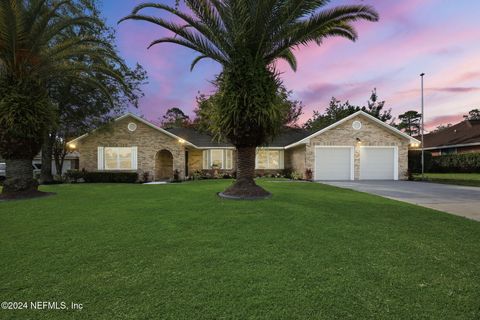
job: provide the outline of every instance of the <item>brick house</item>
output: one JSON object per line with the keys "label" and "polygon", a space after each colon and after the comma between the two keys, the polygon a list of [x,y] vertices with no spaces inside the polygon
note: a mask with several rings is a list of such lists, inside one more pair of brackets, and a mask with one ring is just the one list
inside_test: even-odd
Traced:
{"label": "brick house", "polygon": [[[287,129],[266,146],[257,149],[256,170],[259,174],[281,172],[286,169],[293,170],[303,176],[308,168],[312,171],[314,180],[344,180],[375,179],[394,180],[406,178],[408,163],[408,150],[410,145],[417,145],[419,141],[360,110],[328,127],[313,133],[300,129]],[[189,128],[163,129],[135,115],[128,113],[118,118],[110,124],[79,137],[68,143],[80,153],[79,168],[91,171],[136,171],[140,174],[147,172],[152,180],[170,179],[176,169],[182,179],[202,170],[235,171],[236,163],[236,154],[234,146],[228,143],[216,142],[209,136]]]}
{"label": "brick house", "polygon": [[480,120],[465,120],[445,129],[424,135],[424,144],[425,150],[430,151],[434,157],[447,154],[466,153],[471,153],[480,152]]}

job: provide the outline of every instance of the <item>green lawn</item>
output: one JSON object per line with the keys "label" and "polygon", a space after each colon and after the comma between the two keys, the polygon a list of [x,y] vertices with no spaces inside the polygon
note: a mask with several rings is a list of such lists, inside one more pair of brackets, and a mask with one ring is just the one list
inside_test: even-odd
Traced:
{"label": "green lawn", "polygon": [[[471,186],[480,186],[480,173],[426,173],[425,175],[428,180],[434,182],[440,183],[460,185]],[[416,179],[421,179],[421,175],[416,175]]]}
{"label": "green lawn", "polygon": [[274,195],[272,199],[252,202],[220,200],[215,194],[231,182],[221,180],[165,185],[55,185],[41,188],[58,194],[47,198],[0,203],[0,301],[64,301],[84,304],[81,311],[0,310],[0,319],[323,319],[479,319],[480,313],[480,223],[440,212],[374,196],[312,183],[261,181]]}

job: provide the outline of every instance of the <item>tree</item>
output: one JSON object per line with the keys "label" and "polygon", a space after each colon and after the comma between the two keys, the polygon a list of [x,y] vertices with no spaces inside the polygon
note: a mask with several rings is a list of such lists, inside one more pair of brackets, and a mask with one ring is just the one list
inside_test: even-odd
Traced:
{"label": "tree", "polygon": [[[312,43],[321,44],[327,37],[338,36],[356,40],[357,34],[352,23],[359,20],[378,21],[378,14],[372,7],[364,5],[340,6],[322,10],[328,1],[308,0],[301,1],[295,0],[246,1],[235,0],[184,0],[190,12],[181,11],[167,5],[150,3],[140,4],[133,9],[132,13],[121,20],[142,20],[155,24],[172,32],[174,36],[163,37],[152,42],[149,47],[163,43],[172,43],[189,48],[200,54],[191,64],[192,69],[202,59],[209,58],[221,64],[222,70],[216,81],[218,95],[215,100],[212,122],[215,127],[217,135],[230,141],[237,148],[237,180],[222,195],[239,198],[264,197],[270,195],[267,191],[255,184],[254,177],[256,147],[268,143],[281,129],[284,117],[279,99],[281,81],[274,62],[283,58],[294,71],[297,64],[293,49]],[[138,13],[147,8],[158,9],[172,14],[182,22],[168,21],[163,18]]]}
{"label": "tree", "polygon": [[[104,24],[99,24],[85,28],[77,28],[73,26],[63,31],[62,36],[66,38],[79,37],[89,37],[103,42],[112,44],[112,57],[107,56],[103,59],[107,63],[105,67],[118,74],[123,81],[119,82],[115,78],[107,77],[102,73],[94,73],[95,80],[108,90],[109,96],[105,95],[99,88],[93,88],[73,79],[66,81],[49,81],[49,95],[56,105],[58,123],[56,127],[48,131],[42,147],[42,156],[41,183],[47,183],[53,181],[51,162],[54,157],[57,174],[61,175],[64,159],[68,152],[72,151],[67,145],[68,141],[74,137],[104,124],[124,111],[129,106],[137,107],[139,98],[143,95],[140,89],[146,78],[146,73],[138,63],[134,68],[129,68],[119,55],[114,45],[116,41],[115,31]],[[102,20],[97,1],[93,0],[74,0],[75,5],[72,10],[66,10],[65,15],[74,15],[79,10],[96,19]],[[93,63],[85,56],[77,56],[76,60],[88,66]]]}
{"label": "tree", "polygon": [[180,108],[174,107],[175,108],[168,109],[161,119],[161,127],[164,128],[172,128],[189,127],[190,125],[190,120],[189,116],[184,113]]}
{"label": "tree", "polygon": [[[197,107],[194,111],[195,115],[192,125],[198,130],[203,132],[212,133],[215,131],[215,125],[213,121],[215,104],[218,99],[218,94],[208,96],[204,94],[199,94],[196,99],[197,103]],[[300,101],[291,99],[292,91],[288,91],[285,87],[281,86],[278,95],[279,107],[282,111],[283,114],[282,127],[299,127],[298,121],[303,113],[304,104]]]}
{"label": "tree", "polygon": [[378,101],[378,96],[375,88],[373,89],[369,99],[367,102],[367,106],[356,106],[351,104],[348,100],[342,103],[342,102],[334,97],[331,98],[329,105],[325,110],[323,114],[314,110],[313,117],[307,120],[304,125],[304,128],[313,131],[317,131],[326,127],[352,114],[361,110],[375,117],[384,122],[390,121],[392,117],[391,113],[391,109],[383,110],[385,106],[385,101]]}
{"label": "tree", "polygon": [[422,116],[421,114],[416,111],[411,110],[404,113],[400,115],[399,116],[400,123],[397,126],[398,129],[403,131],[407,134],[411,136],[415,136],[420,134],[420,123]]}
{"label": "tree", "polygon": [[[80,11],[73,15],[65,15],[74,5],[68,1],[54,2],[42,0],[11,0],[9,1],[0,1],[0,153],[6,161],[7,166],[6,179],[1,193],[6,196],[17,196],[38,194],[37,188],[38,184],[33,178],[32,159],[40,150],[46,132],[57,124],[57,107],[48,94],[50,82],[73,80],[91,88],[98,88],[107,96],[111,95],[107,89],[93,77],[94,72],[122,81],[118,74],[105,67],[105,57],[113,57],[111,44],[87,37],[77,37],[65,38],[62,33],[69,28],[89,28],[102,23],[98,19],[85,15]],[[79,62],[75,57],[87,57],[92,63],[88,66]]]}
{"label": "tree", "polygon": [[452,126],[451,122],[446,125],[442,124],[437,126],[432,132],[431,130],[431,133],[435,133],[443,130],[448,128]]}
{"label": "tree", "polygon": [[378,96],[376,91],[376,87],[372,91],[369,101],[367,101],[367,107],[363,107],[361,108],[362,110],[379,119],[384,122],[386,122],[392,119],[391,110],[392,109],[384,110],[383,109],[385,105],[385,101],[378,101]]}
{"label": "tree", "polygon": [[468,114],[463,116],[465,120],[480,120],[480,109],[472,109]]}
{"label": "tree", "polygon": [[334,97],[332,97],[329,103],[329,106],[325,109],[324,113],[315,110],[312,117],[306,121],[303,127],[308,130],[313,131],[317,131],[326,127],[358,111],[358,110],[347,101],[344,103]]}
{"label": "tree", "polygon": [[292,100],[291,97],[293,93],[292,91],[288,91],[284,86],[281,86],[279,92],[280,104],[281,104],[280,108],[283,109],[283,116],[282,125],[285,127],[299,127],[298,122],[303,112],[304,105],[302,101],[298,100]]}

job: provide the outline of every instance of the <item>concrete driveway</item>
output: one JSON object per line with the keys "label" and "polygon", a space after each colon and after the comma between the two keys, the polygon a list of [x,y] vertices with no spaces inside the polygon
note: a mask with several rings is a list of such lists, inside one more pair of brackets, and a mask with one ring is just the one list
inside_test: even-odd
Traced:
{"label": "concrete driveway", "polygon": [[458,186],[423,182],[401,181],[318,181],[321,183],[343,188],[353,189],[357,191],[369,193],[430,208],[480,221],[480,187],[474,187]]}

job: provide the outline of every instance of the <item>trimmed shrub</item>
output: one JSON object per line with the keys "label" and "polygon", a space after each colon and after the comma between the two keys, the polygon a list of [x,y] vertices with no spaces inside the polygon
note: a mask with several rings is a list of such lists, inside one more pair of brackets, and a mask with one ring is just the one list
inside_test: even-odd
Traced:
{"label": "trimmed shrub", "polygon": [[446,173],[480,173],[480,153],[464,153],[462,154],[452,154],[433,157],[432,162],[431,172]]}
{"label": "trimmed shrub", "polygon": [[[421,150],[409,150],[408,153],[408,170],[411,174],[414,173],[421,173]],[[424,151],[424,168],[425,172],[427,172],[431,170],[432,166],[432,156],[431,152],[427,151]]]}
{"label": "trimmed shrub", "polygon": [[285,178],[292,179],[292,177],[293,169],[289,168],[285,168],[284,170],[283,168],[282,174]]}
{"label": "trimmed shrub", "polygon": [[138,172],[84,172],[83,178],[85,182],[92,183],[134,183],[138,181]]}
{"label": "trimmed shrub", "polygon": [[306,169],[305,172],[305,180],[309,180],[309,181],[313,180],[313,171],[310,169]]}
{"label": "trimmed shrub", "polygon": [[84,171],[74,170],[68,170],[65,175],[67,180],[68,181],[74,183],[78,182],[78,180],[83,179],[84,179]]}

